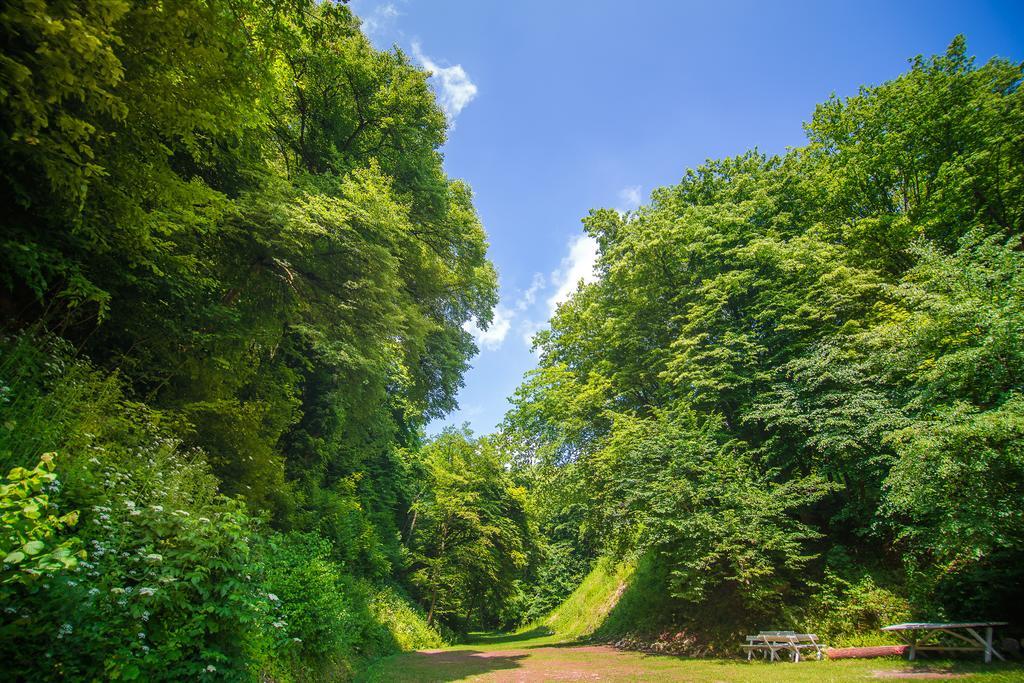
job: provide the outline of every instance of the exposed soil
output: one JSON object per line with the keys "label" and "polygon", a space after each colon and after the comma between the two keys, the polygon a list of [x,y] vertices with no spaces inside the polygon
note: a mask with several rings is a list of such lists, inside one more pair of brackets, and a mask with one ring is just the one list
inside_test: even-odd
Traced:
{"label": "exposed soil", "polygon": [[904,669],[900,670],[876,670],[871,673],[874,678],[885,679],[954,679],[967,677],[967,674],[943,672],[944,671],[920,670],[910,671]]}
{"label": "exposed soil", "polygon": [[[440,668],[447,668],[460,672],[474,672],[480,669],[489,669],[486,680],[504,683],[532,683],[536,681],[582,681],[642,679],[645,671],[630,658],[623,657],[621,652],[610,646],[594,645],[571,647],[572,658],[563,658],[566,648],[550,647],[485,651],[462,650],[447,651],[425,650],[415,654],[429,659],[430,665]],[[505,665],[515,665],[511,669]]]}
{"label": "exposed soil", "polygon": [[626,651],[607,645],[558,642],[546,637],[482,638],[455,648],[404,653],[381,660],[358,679],[365,683],[450,683],[455,681],[481,683],[530,683],[544,681],[599,681],[613,683],[645,681],[671,683],[848,683],[876,680],[931,680],[952,679],[987,680],[997,683],[1024,681],[1024,669],[1014,664],[983,664],[979,662],[936,662],[921,664],[893,659],[887,662],[850,658],[833,661],[781,662],[749,662],[740,658],[701,659]]}

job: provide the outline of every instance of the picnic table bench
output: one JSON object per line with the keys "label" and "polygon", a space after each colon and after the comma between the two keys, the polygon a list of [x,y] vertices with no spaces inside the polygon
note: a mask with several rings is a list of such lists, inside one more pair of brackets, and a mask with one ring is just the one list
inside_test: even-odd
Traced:
{"label": "picnic table bench", "polygon": [[813,650],[817,659],[822,659],[823,647],[818,641],[816,634],[801,634],[794,631],[762,631],[755,635],[746,636],[746,644],[741,645],[742,649],[746,650],[748,662],[756,652],[761,652],[768,661],[781,661],[779,652],[786,652],[790,654],[795,662],[799,662],[801,657],[801,650]]}
{"label": "picnic table bench", "polygon": [[[969,651],[984,652],[984,662],[991,662],[993,655],[1005,662],[1004,657],[993,646],[993,627],[1005,626],[1007,622],[957,622],[955,623],[905,623],[887,626],[881,630],[895,633],[909,645],[908,660],[914,660],[918,651]],[[960,645],[946,645],[939,642],[938,638],[944,634],[960,641],[966,642],[968,646]],[[984,629],[984,637],[979,634],[978,629]]]}

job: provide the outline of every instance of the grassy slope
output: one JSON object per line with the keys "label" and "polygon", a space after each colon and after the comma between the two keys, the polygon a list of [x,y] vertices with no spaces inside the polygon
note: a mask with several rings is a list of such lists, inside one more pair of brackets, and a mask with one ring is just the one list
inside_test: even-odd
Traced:
{"label": "grassy slope", "polygon": [[[628,649],[693,656],[738,657],[737,645],[745,634],[762,630],[803,629],[807,627],[796,614],[786,617],[753,611],[726,592],[710,596],[706,606],[696,606],[673,599],[668,595],[666,569],[650,556],[617,564],[604,560],[599,562],[576,590],[550,614],[525,628],[520,633],[539,629],[551,634],[551,641],[584,641],[613,643]],[[879,632],[858,633],[853,642],[828,643],[834,646],[891,644],[897,641]]]}
{"label": "grassy slope", "polygon": [[593,569],[570,596],[547,616],[522,631],[529,631],[539,628],[547,631],[561,641],[585,640],[594,636],[605,624],[613,610],[618,606],[621,597],[629,586],[634,583],[635,563],[627,562],[616,565],[603,558]]}
{"label": "grassy slope", "polygon": [[387,632],[388,645],[400,651],[409,651],[418,649],[442,646],[444,641],[439,633],[427,624],[425,615],[412,602],[393,587],[387,586],[377,592],[370,605],[373,615]]}
{"label": "grassy slope", "polygon": [[[680,654],[719,655],[735,655],[738,628],[783,628],[772,624],[743,624],[747,620],[757,618],[739,611],[722,601],[716,602],[713,610],[707,613],[697,613],[668,596],[665,577],[655,561],[648,557],[615,564],[608,560],[601,560],[573,593],[547,616],[523,630],[543,629],[562,641],[587,640],[601,642],[616,642],[633,649],[648,649],[649,644],[659,651],[664,650]],[[701,634],[699,638],[691,635],[688,631]]]}

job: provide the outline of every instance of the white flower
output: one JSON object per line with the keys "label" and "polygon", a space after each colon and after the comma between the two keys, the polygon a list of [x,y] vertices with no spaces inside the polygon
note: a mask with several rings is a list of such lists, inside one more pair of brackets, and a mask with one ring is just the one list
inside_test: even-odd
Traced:
{"label": "white flower", "polygon": [[302,641],[301,639],[297,637],[293,637],[292,639],[294,642],[301,643]]}
{"label": "white flower", "polygon": [[146,596],[151,596],[155,594],[156,590],[155,588],[147,587],[142,587],[138,590],[140,594]]}
{"label": "white flower", "polygon": [[275,627],[279,629],[284,627],[285,626],[285,622],[281,621],[276,621],[271,624]]}
{"label": "white flower", "polygon": [[150,553],[145,556],[145,559],[149,562],[154,563],[158,563],[162,561],[162,555],[154,553]]}
{"label": "white flower", "polygon": [[267,593],[267,598],[273,602],[275,602],[279,601],[279,597],[272,593]]}
{"label": "white flower", "polygon": [[217,671],[216,667],[212,665],[208,665],[206,668],[206,672],[213,673]]}

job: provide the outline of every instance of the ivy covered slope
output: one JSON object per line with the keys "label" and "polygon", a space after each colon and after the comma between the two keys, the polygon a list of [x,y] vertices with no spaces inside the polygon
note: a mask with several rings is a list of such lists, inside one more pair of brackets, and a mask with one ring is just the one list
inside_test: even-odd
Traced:
{"label": "ivy covered slope", "polygon": [[[451,526],[432,507],[437,491],[460,490],[469,503],[494,499],[495,514],[522,508],[521,495],[501,467],[485,464],[472,480],[453,481],[420,450],[425,422],[450,410],[475,345],[462,326],[471,319],[486,327],[496,298],[496,279],[468,186],[443,174],[440,152],[447,125],[422,72],[403,53],[375,51],[344,4],[310,2],[101,0],[58,2],[13,0],[0,8],[0,316],[0,446],[2,541],[0,656],[5,670],[25,679],[310,680],[348,676],[363,657],[440,642],[439,631],[467,623],[466,611],[447,594],[451,569],[438,565],[431,535]],[[499,522],[497,532],[508,552],[462,570],[458,586],[492,584],[521,564],[522,524]],[[470,530],[481,538],[493,532],[489,517]]]}
{"label": "ivy covered slope", "polygon": [[1024,98],[1021,66],[997,59],[977,67],[958,38],[943,56],[915,59],[906,75],[847,99],[832,98],[817,108],[806,128],[808,145],[771,157],[752,152],[690,170],[678,185],[655,190],[650,204],[624,216],[613,210],[594,210],[583,223],[600,248],[599,281],[581,287],[536,340],[541,361],[517,392],[503,432],[519,459],[550,554],[535,575],[580,577],[595,555],[640,556],[645,585],[658,599],[642,611],[652,629],[681,625],[699,638],[709,622],[733,628],[718,641],[734,645],[736,630],[808,627],[833,640],[874,631],[882,621],[907,618],[1024,620],[1024,243]]}

